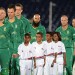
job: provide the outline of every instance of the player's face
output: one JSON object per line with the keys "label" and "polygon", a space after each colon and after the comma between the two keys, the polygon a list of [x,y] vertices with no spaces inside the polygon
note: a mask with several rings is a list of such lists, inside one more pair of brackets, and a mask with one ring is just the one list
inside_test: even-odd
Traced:
{"label": "player's face", "polygon": [[61,17],[61,22],[62,26],[64,26],[68,24],[68,18],[66,16],[62,16],[64,17]]}
{"label": "player's face", "polygon": [[56,41],[58,41],[59,38],[58,38],[57,34],[54,34],[53,36],[53,40]]}
{"label": "player's face", "polygon": [[47,42],[48,40],[52,40],[52,36],[50,34],[46,34],[46,38]]}
{"label": "player's face", "polygon": [[7,11],[9,19],[13,19],[11,18],[15,17],[15,12],[13,8],[9,9],[8,7]]}
{"label": "player's face", "polygon": [[16,17],[17,16],[21,15],[22,11],[23,11],[21,7],[17,6],[15,6],[16,11],[15,12]]}
{"label": "player's face", "polygon": [[42,37],[40,34],[36,34],[36,40],[37,42],[41,42],[43,38]]}
{"label": "player's face", "polygon": [[0,20],[4,20],[6,15],[6,12],[4,10],[0,10]]}
{"label": "player's face", "polygon": [[34,22],[36,23],[40,22],[40,15],[35,15],[33,18]]}
{"label": "player's face", "polygon": [[75,19],[73,19],[72,22],[73,27],[75,27]]}
{"label": "player's face", "polygon": [[31,39],[29,36],[25,36],[24,39],[25,42],[30,42],[30,38]]}

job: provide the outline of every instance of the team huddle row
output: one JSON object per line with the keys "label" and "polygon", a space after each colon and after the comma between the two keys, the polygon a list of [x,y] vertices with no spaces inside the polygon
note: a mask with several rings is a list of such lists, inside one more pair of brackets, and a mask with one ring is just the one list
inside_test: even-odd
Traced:
{"label": "team huddle row", "polygon": [[24,43],[20,44],[18,48],[18,54],[13,56],[15,57],[19,56],[20,73],[20,75],[26,75],[24,74],[28,75],[32,75],[32,67],[33,69],[34,67],[33,72],[34,74],[33,75],[63,75],[63,69],[66,65],[66,53],[64,44],[61,42],[61,37],[59,33],[57,32],[51,33],[53,32],[47,32],[46,35],[46,41],[42,41],[43,37],[42,33],[40,32],[39,31],[36,35],[36,42],[33,42],[31,45],[30,42],[31,37],[30,34],[26,33],[28,34],[25,34],[24,41]]}

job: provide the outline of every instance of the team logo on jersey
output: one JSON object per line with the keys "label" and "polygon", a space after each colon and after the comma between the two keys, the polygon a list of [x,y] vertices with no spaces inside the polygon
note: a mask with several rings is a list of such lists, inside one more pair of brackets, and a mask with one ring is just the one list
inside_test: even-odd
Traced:
{"label": "team logo on jersey", "polygon": [[40,49],[45,50],[43,48]]}
{"label": "team logo on jersey", "polygon": [[6,31],[6,27],[4,27],[4,31]]}
{"label": "team logo on jersey", "polygon": [[38,29],[37,32],[40,32]]}
{"label": "team logo on jersey", "polygon": [[69,31],[67,31],[67,34],[69,34]]}
{"label": "team logo on jersey", "polygon": [[15,28],[17,28],[17,25],[15,25]]}

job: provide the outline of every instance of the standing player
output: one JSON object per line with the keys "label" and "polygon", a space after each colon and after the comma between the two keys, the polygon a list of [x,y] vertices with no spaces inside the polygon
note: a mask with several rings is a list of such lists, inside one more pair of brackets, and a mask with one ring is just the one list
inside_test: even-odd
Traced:
{"label": "standing player", "polygon": [[23,10],[23,6],[19,3],[18,2],[15,6],[16,11],[15,12],[15,16],[22,22],[24,30],[24,34],[27,33],[27,29],[28,29],[30,25],[30,21],[29,23],[28,19],[25,18],[22,14]]}
{"label": "standing player", "polygon": [[74,74],[73,75],[75,74],[74,68],[73,64],[74,66],[75,64],[74,65],[75,59],[75,18],[73,18],[72,23],[73,28],[74,30],[73,34],[73,38],[74,50],[73,56],[73,60],[72,65],[73,63],[72,67],[73,66],[73,72]]}
{"label": "standing player", "polygon": [[43,34],[43,40],[45,40],[46,35],[46,31],[44,27],[44,26],[41,25],[40,20],[40,15],[39,14],[35,14],[33,17],[33,21],[31,26],[30,24],[30,27],[26,30],[28,30],[29,33],[30,31],[31,37],[31,43],[35,41],[36,39],[36,33],[38,32],[42,32]]}
{"label": "standing player", "polygon": [[9,68],[10,54],[10,49],[11,39],[12,27],[10,25],[6,24],[3,23],[6,15],[6,12],[4,8],[2,6],[0,9],[0,57],[1,71],[1,75],[9,75]]}
{"label": "standing player", "polygon": [[14,74],[17,75],[19,67],[15,65],[17,64],[14,63],[17,63],[18,58],[14,58],[14,56],[17,52],[18,50],[17,49],[19,45],[20,44],[21,44],[23,40],[23,35],[24,37],[23,33],[24,34],[23,30],[23,26],[21,22],[15,17],[15,10],[14,5],[10,5],[7,10],[8,16],[9,17],[5,20],[12,26],[13,30],[12,35],[13,40],[12,38],[13,46],[13,51],[11,52],[12,58],[13,56],[12,61],[13,62],[12,65],[13,65],[12,68],[13,66],[12,70],[13,68],[12,72],[13,72],[12,75],[14,75],[13,73],[16,73]]}
{"label": "standing player", "polygon": [[18,52],[20,60],[19,64],[20,66],[20,75],[31,75],[32,63],[32,44],[31,46],[30,41],[31,38],[30,34],[26,33],[24,37],[24,43],[20,44],[18,48]]}
{"label": "standing player", "polygon": [[62,41],[65,45],[66,51],[66,58],[67,62],[66,60],[67,66],[66,64],[67,75],[72,75],[72,62],[73,48],[73,44],[72,40],[73,36],[73,28],[69,25],[68,24],[68,17],[65,15],[64,14],[61,18],[61,26],[56,29],[56,31],[60,33]]}
{"label": "standing player", "polygon": [[46,35],[46,40],[44,48],[45,48],[46,52],[46,63],[44,69],[44,75],[56,75],[56,71],[55,73],[56,67],[55,68],[56,58],[56,53],[57,53],[56,49],[55,44],[52,40],[52,32],[47,32]]}
{"label": "standing player", "polygon": [[42,42],[43,36],[41,32],[38,32],[36,35],[36,42],[33,42],[32,46],[33,44],[33,48],[34,62],[34,75],[43,75],[44,72],[43,72],[46,60],[45,61],[45,57],[44,54],[45,56],[44,43]]}
{"label": "standing player", "polygon": [[53,40],[54,40],[57,51],[57,55],[56,59],[57,69],[56,67],[57,73],[57,75],[63,75],[63,69],[66,65],[66,53],[64,44],[61,42],[61,37],[59,33],[57,32],[56,31],[53,35]]}

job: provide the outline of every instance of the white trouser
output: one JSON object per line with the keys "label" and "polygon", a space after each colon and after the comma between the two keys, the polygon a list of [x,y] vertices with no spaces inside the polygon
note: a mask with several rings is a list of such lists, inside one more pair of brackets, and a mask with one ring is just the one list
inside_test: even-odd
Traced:
{"label": "white trouser", "polygon": [[57,73],[57,75],[63,75],[63,57],[59,57],[61,58],[57,58],[56,62],[57,64],[57,69],[56,67]]}
{"label": "white trouser", "polygon": [[43,70],[44,70],[43,64],[44,66],[44,59],[36,59],[36,68],[34,70],[34,75],[44,75],[43,72],[44,74]]}
{"label": "white trouser", "polygon": [[75,62],[74,62],[72,74],[75,75]]}
{"label": "white trouser", "polygon": [[51,65],[54,59],[54,57],[47,56],[46,59],[46,63],[44,69],[44,75],[56,75],[55,69],[56,71],[56,67],[55,63],[53,67],[51,67]]}
{"label": "white trouser", "polygon": [[20,66],[20,75],[31,75],[32,64],[32,60],[20,60],[20,64],[19,62]]}

